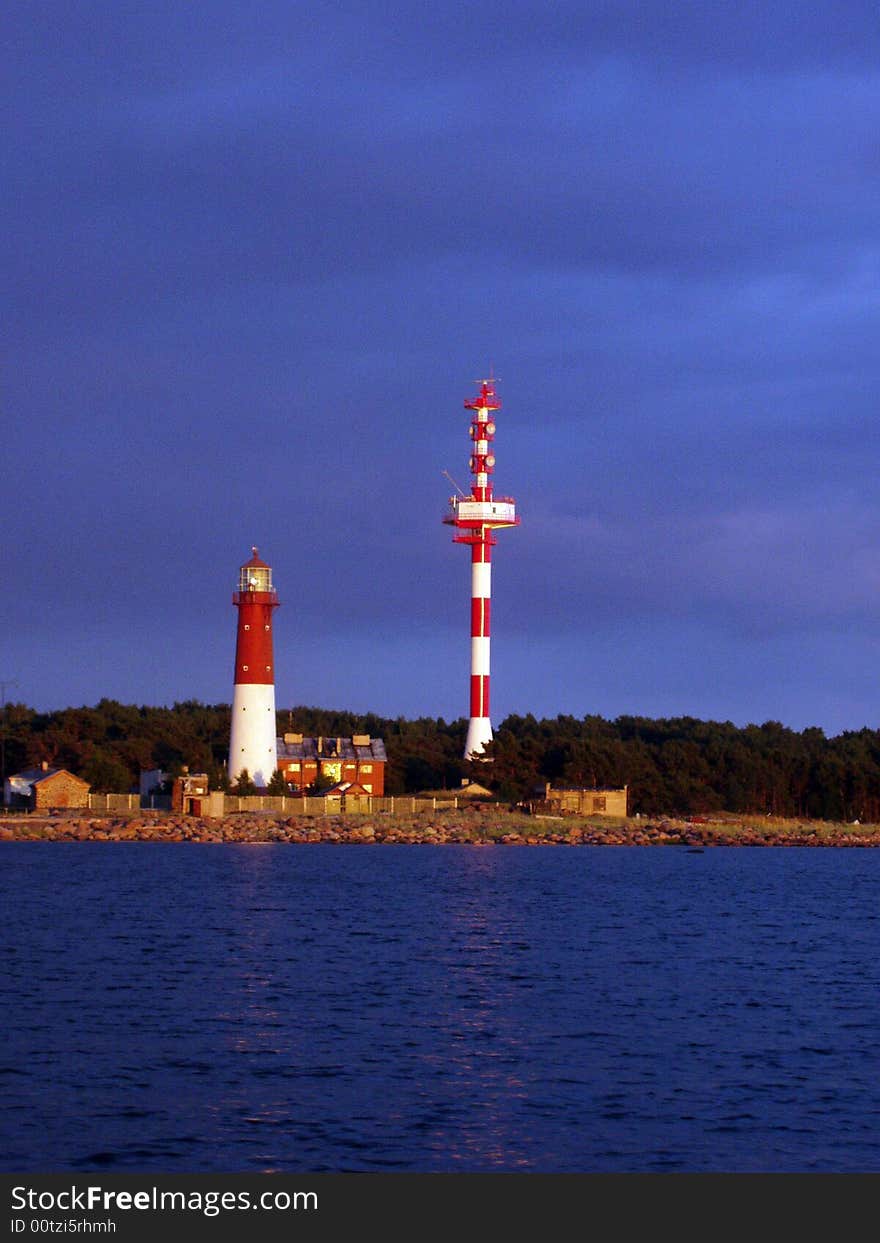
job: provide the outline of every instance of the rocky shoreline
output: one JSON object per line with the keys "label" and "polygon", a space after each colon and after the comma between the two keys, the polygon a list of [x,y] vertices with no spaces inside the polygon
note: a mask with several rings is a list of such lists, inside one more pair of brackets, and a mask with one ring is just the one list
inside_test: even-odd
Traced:
{"label": "rocky shoreline", "polygon": [[739,820],[734,817],[702,822],[666,819],[597,820],[534,818],[493,810],[465,808],[453,812],[400,816],[292,816],[283,818],[256,814],[239,814],[214,819],[150,812],[111,816],[80,816],[69,813],[51,817],[8,817],[0,821],[0,841],[113,842],[137,841],[218,844],[369,844],[505,846],[682,846],[698,849],[715,846],[860,847],[880,846],[880,826],[791,820]]}

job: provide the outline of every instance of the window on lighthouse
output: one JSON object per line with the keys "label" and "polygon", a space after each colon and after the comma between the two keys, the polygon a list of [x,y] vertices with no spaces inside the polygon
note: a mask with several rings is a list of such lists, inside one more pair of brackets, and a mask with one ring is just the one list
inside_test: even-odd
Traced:
{"label": "window on lighthouse", "polygon": [[251,592],[272,592],[271,570],[267,567],[252,566],[248,565],[241,568],[240,583],[240,590]]}

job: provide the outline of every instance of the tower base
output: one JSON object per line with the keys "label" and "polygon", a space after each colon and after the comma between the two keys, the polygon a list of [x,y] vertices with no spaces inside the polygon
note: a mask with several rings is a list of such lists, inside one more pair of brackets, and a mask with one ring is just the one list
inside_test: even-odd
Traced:
{"label": "tower base", "polygon": [[483,756],[484,745],[493,741],[492,723],[488,717],[470,717],[464,755],[465,760],[477,760],[489,758]]}
{"label": "tower base", "polygon": [[247,769],[251,779],[259,789],[267,787],[277,766],[276,743],[275,685],[246,683],[234,685],[228,773],[231,781],[236,782],[243,769]]}

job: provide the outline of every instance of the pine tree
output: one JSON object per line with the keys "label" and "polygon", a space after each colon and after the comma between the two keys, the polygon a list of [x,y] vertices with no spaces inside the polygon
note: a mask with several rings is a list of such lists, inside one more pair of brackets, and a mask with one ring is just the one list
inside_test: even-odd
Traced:
{"label": "pine tree", "polygon": [[267,788],[267,794],[275,796],[288,794],[288,788],[283,774],[280,770],[276,768],[273,773]]}
{"label": "pine tree", "polygon": [[257,787],[251,778],[247,768],[243,768],[241,771],[235,784],[232,788],[231,793],[237,796],[243,797],[255,795],[258,793]]}

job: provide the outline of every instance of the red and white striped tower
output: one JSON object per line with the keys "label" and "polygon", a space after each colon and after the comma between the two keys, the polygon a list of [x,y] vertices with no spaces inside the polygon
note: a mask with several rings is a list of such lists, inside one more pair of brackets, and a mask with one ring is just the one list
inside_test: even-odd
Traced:
{"label": "red and white striped tower", "polygon": [[234,783],[245,768],[256,786],[266,788],[277,765],[277,757],[272,620],[273,610],[278,607],[277,594],[273,588],[271,567],[258,558],[257,548],[253,546],[251,559],[240,568],[239,587],[233,595],[233,603],[238,607],[238,618],[228,776]]}
{"label": "red and white striped tower", "polygon": [[464,403],[465,408],[473,412],[470,434],[474,446],[469,466],[473,476],[470,496],[450,497],[450,511],[442,521],[457,528],[453,541],[470,545],[472,562],[470,718],[465,750],[465,759],[478,758],[493,737],[489,709],[490,648],[491,548],[496,542],[494,530],[519,525],[514,501],[511,497],[494,498],[491,478],[495,464],[492,443],[496,430],[495,415],[502,405],[496,394],[494,378],[481,381],[479,396]]}

